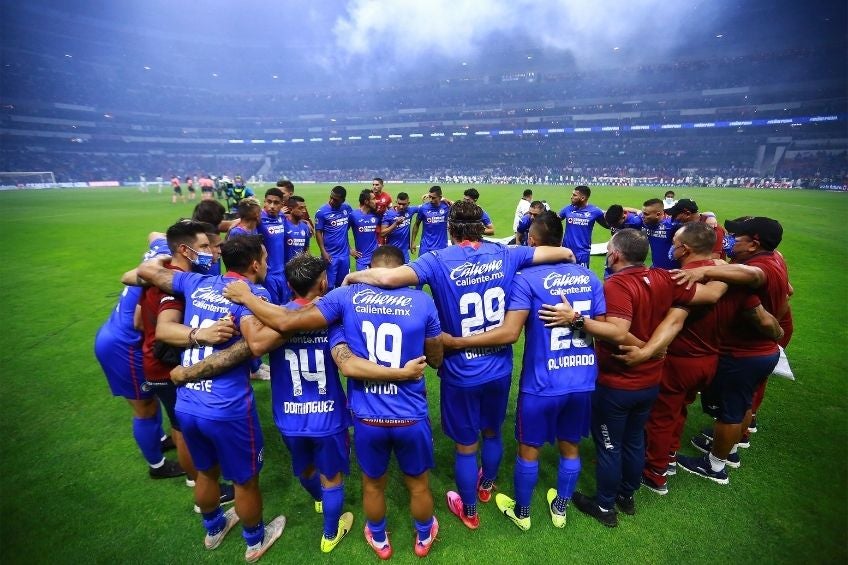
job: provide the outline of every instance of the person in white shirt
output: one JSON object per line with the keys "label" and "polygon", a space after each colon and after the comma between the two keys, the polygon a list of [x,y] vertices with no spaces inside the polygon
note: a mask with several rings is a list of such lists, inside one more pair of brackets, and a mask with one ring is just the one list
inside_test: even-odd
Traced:
{"label": "person in white shirt", "polygon": [[513,233],[516,233],[519,221],[528,213],[533,194],[532,189],[525,189],[521,200],[519,200],[517,207],[513,224]]}

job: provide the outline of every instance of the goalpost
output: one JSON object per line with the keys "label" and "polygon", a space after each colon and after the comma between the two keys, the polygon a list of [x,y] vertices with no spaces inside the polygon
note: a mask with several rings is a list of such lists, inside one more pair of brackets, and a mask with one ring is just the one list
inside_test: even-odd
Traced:
{"label": "goalpost", "polygon": [[0,187],[7,188],[38,188],[55,187],[56,185],[54,173],[49,171],[34,172],[32,171],[22,171],[20,172],[0,172]]}

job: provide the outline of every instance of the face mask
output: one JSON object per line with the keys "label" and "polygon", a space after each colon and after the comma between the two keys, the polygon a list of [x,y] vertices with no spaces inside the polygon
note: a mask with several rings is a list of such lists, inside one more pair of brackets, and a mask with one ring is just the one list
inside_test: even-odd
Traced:
{"label": "face mask", "polygon": [[675,257],[674,256],[675,247],[673,244],[669,249],[667,254],[670,261],[676,261]]}
{"label": "face mask", "polygon": [[608,259],[608,255],[606,260],[605,258],[604,280],[609,279],[614,273],[611,268],[609,264]]}
{"label": "face mask", "polygon": [[733,258],[733,248],[735,244],[735,236],[728,234],[724,236],[723,243],[723,248],[728,258]]}
{"label": "face mask", "polygon": [[213,262],[213,253],[199,252],[189,247],[188,248],[196,254],[196,259],[192,260],[193,270],[199,273],[206,273],[211,269]]}

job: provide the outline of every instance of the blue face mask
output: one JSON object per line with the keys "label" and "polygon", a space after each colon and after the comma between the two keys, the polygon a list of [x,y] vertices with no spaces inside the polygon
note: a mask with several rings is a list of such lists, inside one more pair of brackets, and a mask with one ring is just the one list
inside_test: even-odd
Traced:
{"label": "blue face mask", "polygon": [[206,273],[211,269],[214,257],[212,253],[202,252],[197,251],[187,246],[192,251],[196,254],[196,259],[191,261],[194,271],[200,273]]}
{"label": "blue face mask", "polygon": [[676,261],[675,257],[674,256],[674,252],[676,248],[673,244],[669,249],[667,254],[670,261]]}
{"label": "blue face mask", "polygon": [[614,273],[611,268],[609,264],[608,259],[608,254],[606,259],[605,259],[604,280],[609,279]]}
{"label": "blue face mask", "polygon": [[729,259],[733,257],[733,248],[735,244],[735,236],[729,234],[725,234],[723,241],[723,249]]}

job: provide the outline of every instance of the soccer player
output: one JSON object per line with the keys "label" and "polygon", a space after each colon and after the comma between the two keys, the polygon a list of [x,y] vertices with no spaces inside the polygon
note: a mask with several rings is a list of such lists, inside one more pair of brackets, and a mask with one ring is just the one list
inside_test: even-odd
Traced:
{"label": "soccer player", "polygon": [[341,186],[335,186],[331,191],[328,203],[324,205],[316,212],[315,231],[316,239],[321,255],[328,264],[328,281],[330,289],[340,286],[350,270],[350,253],[348,235],[349,219],[353,211],[350,205],[346,203],[346,189]]}
{"label": "soccer player", "polygon": [[[483,209],[482,221],[484,225],[484,235],[493,235],[495,230],[493,224],[489,215]],[[463,200],[476,204],[480,195],[478,190],[472,187],[464,191]]]}
{"label": "soccer player", "polygon": [[[445,336],[445,348],[499,346],[514,343],[525,328],[525,341],[515,425],[515,437],[519,444],[514,473],[515,501],[501,492],[495,496],[498,508],[520,528],[526,530],[530,528],[530,502],[539,472],[539,452],[546,442],[557,445],[560,453],[556,487],[546,492],[553,525],[562,528],[566,523],[566,504],[571,498],[581,470],[578,447],[581,438],[589,434],[591,395],[595,387],[597,368],[591,338],[581,331],[546,327],[536,314],[542,305],[559,302],[561,296],[567,296],[583,316],[603,319],[605,303],[601,282],[593,273],[584,267],[568,263],[556,263],[525,268],[517,272],[510,292],[507,312],[502,326],[472,336],[456,338]],[[543,212],[534,220],[529,232],[530,246],[545,245],[555,247],[561,245],[563,233],[562,222],[554,212]],[[447,496],[453,513],[460,515],[463,503],[453,492]]]}
{"label": "soccer player", "polygon": [[[695,201],[688,199],[681,199],[674,204],[671,208],[666,211],[667,216],[677,223],[683,225],[690,222],[698,222],[707,223],[709,216],[698,212],[698,206]],[[726,255],[723,246],[725,234],[725,230],[716,223],[713,228],[717,237],[712,252],[712,257],[716,259],[725,259]]]}
{"label": "soccer player", "polygon": [[172,204],[176,204],[177,198],[178,196],[184,204],[186,200],[182,193],[182,189],[180,183],[180,179],[175,175],[173,175],[170,182],[173,190],[172,199]]}
{"label": "soccer player", "polygon": [[[678,467],[723,485],[729,482],[726,468],[729,456],[735,449],[751,420],[752,397],[757,388],[772,372],[780,356],[776,339],[764,336],[749,324],[732,323],[721,326],[719,363],[715,377],[708,388],[702,393],[702,403],[706,412],[716,418],[713,442],[692,441],[694,446],[707,453],[701,458],[678,456]],[[778,319],[783,318],[788,310],[789,283],[786,264],[776,250],[782,239],[783,228],[776,220],[765,217],[756,217],[740,222],[725,221],[725,228],[736,237],[732,252],[736,264],[707,266],[679,271],[674,276],[680,284],[698,282],[708,277],[748,291],[759,298],[764,308]]]}
{"label": "soccer player", "polygon": [[377,246],[380,224],[380,220],[376,212],[375,194],[371,190],[365,189],[359,194],[359,208],[352,211],[350,218],[350,226],[353,233],[354,247],[351,251],[351,255],[356,258],[356,270],[362,270],[368,268],[371,262],[371,257]]}
{"label": "soccer player", "polygon": [[201,200],[210,200],[214,199],[214,182],[209,174],[203,174],[200,179],[199,182],[201,190]]}
{"label": "soccer player", "polygon": [[190,176],[186,176],[187,189],[189,193],[189,200],[196,200],[196,191],[194,185],[194,179]]}
{"label": "soccer player", "polygon": [[[286,521],[285,516],[278,516],[266,525],[262,519],[262,497],[257,478],[263,464],[263,439],[252,388],[249,383],[250,363],[245,362],[214,379],[195,381],[177,389],[177,414],[198,473],[195,497],[203,515],[203,523],[207,531],[204,543],[207,549],[216,549],[240,518],[247,547],[244,558],[249,562],[256,562],[282,534]],[[267,255],[260,236],[238,236],[227,241],[222,246],[223,261],[229,270],[224,276],[211,277],[195,273],[178,272],[164,267],[159,261],[148,261],[138,267],[139,275],[165,292],[183,296],[186,300],[185,318],[192,328],[187,339],[193,345],[183,353],[182,364],[189,366],[215,351],[229,347],[235,339],[213,346],[198,338],[201,329],[214,326],[221,318],[230,317],[233,324],[243,332],[250,314],[248,310],[225,299],[222,292],[227,283],[234,280],[247,281],[250,291],[267,300],[269,294],[259,285],[267,270]],[[220,474],[235,484],[236,508],[223,513],[219,503],[220,491],[218,481]]]}
{"label": "soccer player", "polygon": [[239,202],[237,209],[237,216],[240,220],[239,223],[232,227],[228,233],[227,238],[243,235],[255,235],[259,232],[258,227],[260,221],[261,209],[259,204],[254,198],[246,198]]}
{"label": "soccer player", "polygon": [[642,229],[642,220],[638,213],[638,210],[631,208],[626,208],[619,204],[613,204],[607,210],[604,215],[607,224],[612,235],[625,228]]}
{"label": "soccer player", "polygon": [[559,215],[566,223],[563,245],[573,251],[577,259],[577,263],[588,268],[590,259],[592,231],[596,221],[606,228],[603,211],[588,202],[591,192],[589,187],[582,185],[575,187],[571,195],[571,203],[560,211]]}
{"label": "soccer player", "polygon": [[515,234],[517,231],[518,224],[528,211],[533,200],[533,191],[530,189],[525,189],[521,198],[518,202],[516,210],[512,229]]}
{"label": "soccer player", "polygon": [[424,226],[422,232],[419,250],[419,258],[428,252],[446,248],[448,241],[447,236],[446,223],[450,206],[442,200],[442,189],[438,186],[432,186],[428,194],[428,202],[421,205],[418,210],[415,223],[412,229],[411,241],[413,250],[419,229],[423,221]]}
{"label": "soccer player", "polygon": [[397,200],[395,206],[388,209],[382,218],[381,227],[381,234],[385,236],[386,240],[386,244],[394,246],[401,250],[404,257],[404,262],[409,264],[410,258],[410,248],[411,244],[410,233],[411,218],[417,213],[419,206],[414,206],[410,207],[409,195],[405,192],[400,192],[397,196]]}
{"label": "soccer player", "polygon": [[[426,365],[424,358],[418,358],[397,369],[383,366],[353,355],[346,344],[338,344],[331,350],[326,329],[298,333],[285,340],[283,336],[257,322],[246,327],[245,338],[256,356],[271,350],[272,382],[272,406],[275,423],[292,455],[293,468],[305,490],[313,497],[316,510],[324,515],[324,531],[321,542],[321,551],[330,552],[350,530],[354,518],[350,512],[342,514],[344,495],[344,476],[349,470],[348,428],[350,419],[346,398],[340,383],[336,362],[348,378],[366,378],[372,381],[385,380],[407,380],[420,378]],[[326,292],[326,266],[322,258],[301,254],[286,263],[286,276],[296,298],[284,307],[297,310],[304,307]],[[180,367],[171,374],[181,382],[218,374],[249,356],[250,351],[239,352],[238,343],[224,351],[216,353],[187,369]]]}
{"label": "soccer player", "polygon": [[679,226],[670,217],[666,216],[662,201],[656,198],[647,200],[643,203],[642,216],[642,231],[648,237],[651,253],[652,267],[666,269],[674,269],[679,267],[679,263],[670,257],[670,252],[674,233]]}
{"label": "soccer player", "polygon": [[[450,209],[448,226],[454,246],[425,254],[410,265],[392,269],[371,269],[350,274],[347,281],[392,288],[429,284],[446,333],[457,337],[478,334],[502,324],[506,310],[506,300],[516,271],[532,264],[574,260],[573,252],[563,248],[506,246],[482,240],[482,211],[475,203],[456,202]],[[458,349],[447,354],[440,370],[441,401],[440,405],[443,430],[455,443],[455,475],[458,493],[462,500],[463,512],[460,518],[467,527],[474,529],[480,526],[476,506],[478,496],[482,502],[489,502],[503,453],[501,429],[505,417],[512,372],[512,348],[508,346]],[[477,465],[477,453],[482,435],[482,468]]]}
{"label": "soccer player", "polygon": [[304,252],[308,253],[309,249],[311,230],[309,225],[305,219],[307,213],[303,197],[294,195],[287,201],[286,206],[289,210],[285,220],[285,234],[283,254],[283,265],[296,256]]}
{"label": "soccer player", "polygon": [[[374,194],[376,202],[376,214],[381,225],[384,214],[390,209],[392,202],[392,198],[390,194],[384,190],[384,182],[382,178],[376,177],[372,180],[372,190]],[[378,233],[378,244],[383,245],[386,243],[385,234]]]}
{"label": "soccer player", "polygon": [[[627,514],[635,514],[634,492],[639,488],[645,458],[644,427],[657,394],[662,374],[663,359],[653,359],[632,368],[612,356],[618,352],[616,345],[625,343],[628,333],[644,344],[659,325],[672,305],[715,303],[726,289],[726,285],[715,283],[687,288],[676,284],[668,271],[648,268],[644,265],[649,246],[647,236],[633,229],[624,229],[615,234],[609,242],[606,263],[613,274],[604,285],[607,315],[604,322],[575,314],[567,325],[573,330],[584,330],[600,340],[596,344],[599,374],[592,400],[591,430],[597,453],[596,481],[598,494],[593,499],[575,491],[572,499],[578,510],[591,516],[607,527],[615,527],[618,523],[615,506]],[[555,322],[546,314],[558,306],[543,306],[542,318],[549,323]]]}
{"label": "soccer player", "polygon": [[538,216],[540,214],[545,211],[544,207],[541,201],[532,201],[528,211],[518,223],[516,230],[516,245],[529,246],[529,230],[532,223]]}
{"label": "soccer player", "polygon": [[[433,513],[433,500],[429,485],[429,471],[434,465],[432,435],[427,414],[426,390],[423,380],[390,383],[368,380],[353,380],[349,387],[349,403],[354,416],[354,433],[358,459],[363,472],[363,503],[367,521],[364,532],[369,545],[381,559],[389,559],[393,550],[386,532],[385,490],[389,458],[394,451],[411,497],[411,509],[417,534],[414,544],[415,554],[422,558],[429,553],[438,531],[438,522]],[[252,297],[243,284],[232,284],[225,293],[232,301],[245,303],[263,323],[281,333],[297,330],[316,330],[337,322],[342,325],[330,334],[331,347],[346,342],[353,354],[389,367],[398,368],[424,355],[431,366],[439,367],[442,360],[441,328],[433,300],[422,291],[406,288],[387,290],[356,284],[337,288],[316,303],[316,307],[284,312],[264,304]],[[402,266],[402,253],[392,246],[382,246],[374,253],[372,267]]]}
{"label": "soccer player", "polygon": [[287,299],[288,293],[284,272],[284,256],[283,252],[285,237],[285,225],[284,216],[280,213],[283,205],[283,193],[279,188],[273,187],[266,190],[264,201],[264,208],[261,213],[258,228],[268,254],[268,272],[265,278],[263,285],[270,295],[273,304],[282,304]]}
{"label": "soccer player", "polygon": [[136,312],[142,291],[141,287],[125,287],[109,318],[99,329],[96,335],[94,346],[95,355],[103,370],[113,396],[125,397],[133,412],[133,436],[142,454],[149,466],[149,475],[153,478],[170,478],[185,475],[184,471],[177,462],[166,459],[163,455],[161,421],[157,399],[144,384],[144,375],[142,361],[142,333],[137,329]]}

